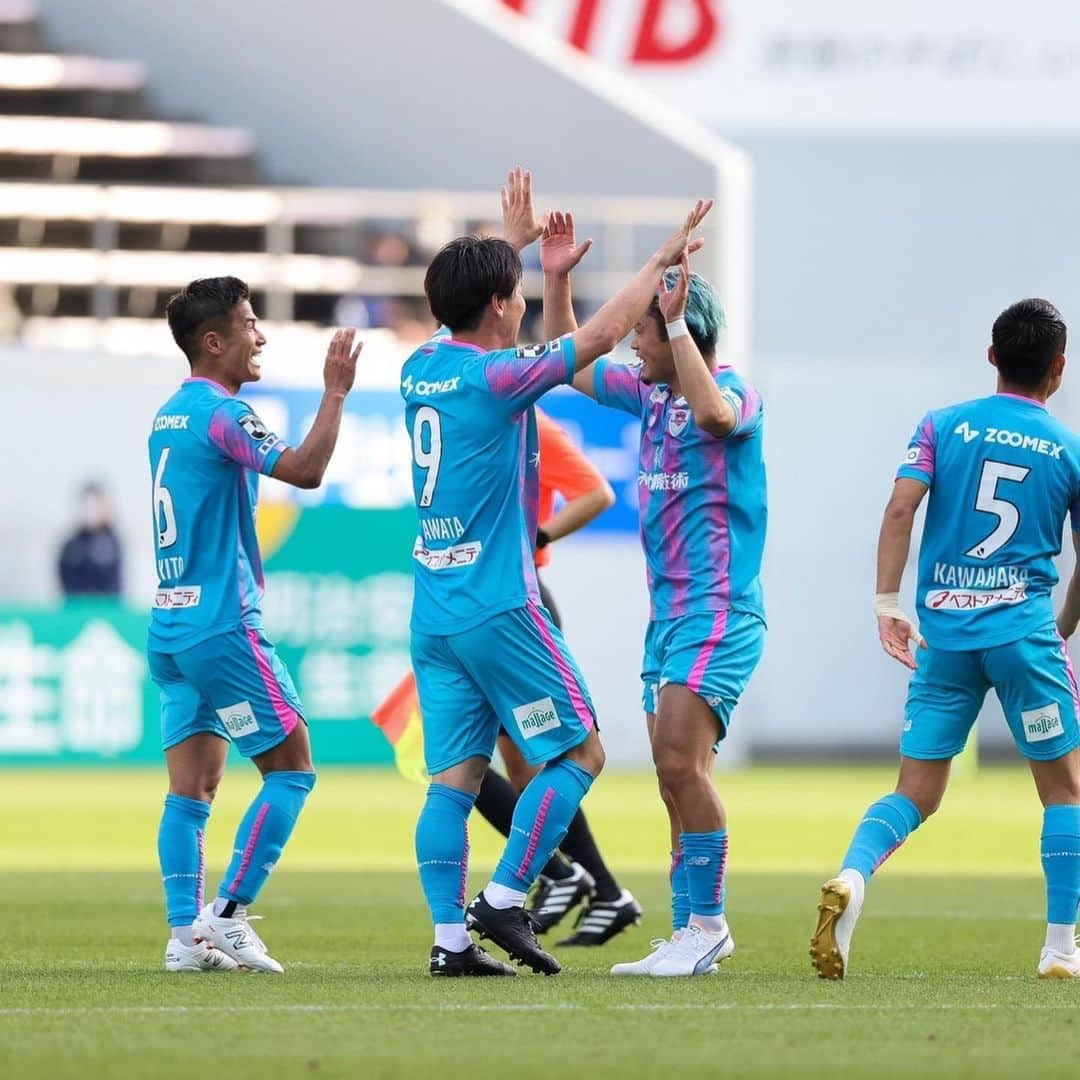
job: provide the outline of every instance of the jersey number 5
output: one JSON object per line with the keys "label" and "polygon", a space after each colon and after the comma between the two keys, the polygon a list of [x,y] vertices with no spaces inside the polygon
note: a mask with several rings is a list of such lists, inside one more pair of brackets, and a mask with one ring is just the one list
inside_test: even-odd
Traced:
{"label": "jersey number 5", "polygon": [[171,448],[166,447],[162,452],[155,471],[153,491],[155,520],[157,528],[158,549],[169,548],[176,543],[178,538],[176,520],[171,493],[164,485],[164,475]]}
{"label": "jersey number 5", "polygon": [[965,553],[966,557],[983,560],[987,560],[1012,539],[1020,524],[1020,513],[1016,504],[998,496],[998,486],[1001,481],[1022,483],[1031,472],[1030,468],[995,461],[987,460],[983,465],[975,506],[976,510],[995,515],[999,520],[995,529]]}
{"label": "jersey number 5", "polygon": [[[417,467],[427,471],[418,506],[422,508],[429,507],[433,500],[440,470],[442,446],[441,423],[439,413],[431,406],[421,406],[416,412],[413,430],[413,446],[414,460]],[[427,431],[427,449],[425,449],[425,427]]]}

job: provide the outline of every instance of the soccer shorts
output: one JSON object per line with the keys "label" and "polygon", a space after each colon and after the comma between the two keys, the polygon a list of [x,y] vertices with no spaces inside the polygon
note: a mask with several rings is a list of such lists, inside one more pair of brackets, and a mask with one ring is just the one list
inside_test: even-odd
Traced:
{"label": "soccer shorts", "polygon": [[583,679],[561,633],[542,606],[531,604],[499,614],[476,628],[455,635],[435,636],[414,632],[411,641],[412,664],[416,676],[423,721],[426,767],[432,776],[474,756],[491,758],[501,724],[530,765],[542,765],[583,742],[595,725],[595,711]]}
{"label": "soccer shorts", "polygon": [[952,651],[930,648],[916,650],[917,669],[910,682],[900,749],[904,756],[927,761],[952,758],[963,749],[988,690],[994,687],[1018,750],[1024,757],[1036,760],[1055,760],[1080,745],[1079,700],[1076,679],[1063,641],[1052,624],[1022,640],[983,650]]}
{"label": "soccer shorts", "polygon": [[170,653],[150,649],[148,656],[151,676],[160,689],[162,745],[165,750],[198,733],[210,733],[232,741],[246,758],[253,758],[277,746],[291,733],[302,716],[302,708],[291,677],[260,628],[241,627],[210,638],[186,650]]}
{"label": "soccer shorts", "polygon": [[732,713],[762,655],[766,628],[762,619],[754,613],[728,610],[686,615],[672,619],[651,621],[647,629],[642,667],[643,707],[647,713],[657,713],[660,690],[669,683],[685,686],[705,700],[714,711],[720,727],[719,740],[725,738]]}

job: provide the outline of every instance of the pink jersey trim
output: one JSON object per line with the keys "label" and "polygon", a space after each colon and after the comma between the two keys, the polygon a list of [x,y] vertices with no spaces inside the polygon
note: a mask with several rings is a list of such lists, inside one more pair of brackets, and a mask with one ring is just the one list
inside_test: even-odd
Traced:
{"label": "pink jersey trim", "polygon": [[689,674],[687,685],[691,691],[698,694],[710,660],[715,650],[723,639],[725,632],[728,612],[726,609],[716,613],[708,639],[699,652]]}
{"label": "pink jersey trim", "polygon": [[1001,391],[994,395],[1032,403],[1045,410],[1048,408],[1045,402],[1027,395],[1018,394]]}
{"label": "pink jersey trim", "polygon": [[575,676],[551,633],[544,616],[535,602],[528,602],[527,609],[544,643],[552,657],[576,714],[587,731],[593,731],[595,724],[593,714],[586,701]]}
{"label": "pink jersey trim", "polygon": [[1067,650],[1067,644],[1060,634],[1058,635],[1061,645],[1061,650],[1065,665],[1075,712],[1079,724],[1080,722],[1080,693],[1073,664]]}
{"label": "pink jersey trim", "polygon": [[275,712],[281,723],[286,736],[290,734],[298,723],[299,715],[287,702],[267,656],[260,643],[257,632],[250,628],[245,628],[245,632],[251,646],[259,671]]}
{"label": "pink jersey trim", "polygon": [[215,380],[206,377],[198,376],[191,376],[183,380],[182,386],[192,383],[206,383],[220,390],[229,397],[236,396],[224,386]]}
{"label": "pink jersey trim", "polygon": [[474,351],[480,353],[485,353],[490,351],[472,343],[453,338],[439,339],[439,344],[446,345],[450,345]]}

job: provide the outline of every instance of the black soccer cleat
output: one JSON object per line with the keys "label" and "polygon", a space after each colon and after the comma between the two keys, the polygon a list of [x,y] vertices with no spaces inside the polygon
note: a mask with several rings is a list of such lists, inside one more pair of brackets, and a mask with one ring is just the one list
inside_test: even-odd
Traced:
{"label": "black soccer cleat", "polygon": [[575,907],[591,898],[594,886],[593,879],[579,864],[573,863],[571,876],[564,879],[554,879],[541,875],[538,880],[530,911],[538,934],[542,934],[554,927]]}
{"label": "black soccer cleat", "polygon": [[640,905],[628,890],[623,889],[617,901],[606,901],[593,900],[579,915],[575,922],[575,934],[557,943],[560,946],[601,946],[630,926],[639,923],[643,912]]}
{"label": "black soccer cleat", "polygon": [[510,966],[494,958],[479,946],[472,944],[466,949],[456,953],[437,946],[433,947],[429,962],[429,968],[431,976],[449,977],[516,976],[516,971]]}
{"label": "black soccer cleat", "polygon": [[561,972],[561,966],[555,958],[540,948],[535,935],[535,928],[531,915],[519,906],[503,909],[496,909],[488,903],[481,892],[470,904],[466,913],[466,928],[477,931],[480,937],[489,939],[508,953],[511,960],[528,967],[535,973],[553,975]]}

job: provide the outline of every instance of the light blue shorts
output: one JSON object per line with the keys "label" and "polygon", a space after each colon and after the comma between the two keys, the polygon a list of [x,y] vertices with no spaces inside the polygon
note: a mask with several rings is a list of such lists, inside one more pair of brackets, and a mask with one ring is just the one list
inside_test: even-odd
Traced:
{"label": "light blue shorts", "polygon": [[1054,760],[1080,746],[1080,703],[1075,676],[1063,641],[1052,624],[1022,640],[984,650],[952,651],[930,648],[916,650],[917,669],[910,681],[900,752],[905,756],[927,761],[952,758],[963,749],[989,688],[995,689],[1018,750],[1026,759]]}
{"label": "light blue shorts", "polygon": [[195,734],[210,733],[234,742],[243,756],[253,758],[282,743],[302,718],[302,706],[289,673],[261,629],[241,627],[213,637],[183,651],[168,653],[150,649],[148,655],[151,676],[160,689],[162,746],[166,750]]}
{"label": "light blue shorts", "polygon": [[542,606],[531,604],[499,614],[475,629],[444,637],[413,632],[410,649],[421,707],[427,771],[434,775],[477,755],[491,759],[501,724],[530,765],[545,764],[585,741],[595,724],[595,711],[585,683],[561,633]]}
{"label": "light blue shorts", "polygon": [[732,713],[762,655],[766,628],[761,618],[754,613],[729,610],[686,615],[673,619],[651,621],[647,629],[642,670],[644,711],[654,714],[658,711],[659,690],[669,683],[685,686],[706,701],[715,713],[720,726],[719,739],[725,738]]}

